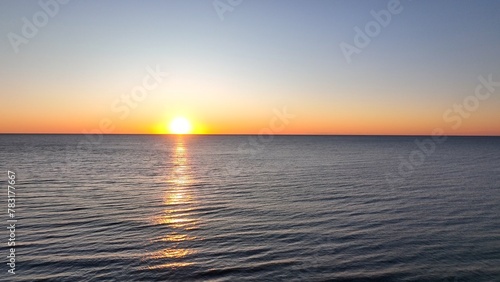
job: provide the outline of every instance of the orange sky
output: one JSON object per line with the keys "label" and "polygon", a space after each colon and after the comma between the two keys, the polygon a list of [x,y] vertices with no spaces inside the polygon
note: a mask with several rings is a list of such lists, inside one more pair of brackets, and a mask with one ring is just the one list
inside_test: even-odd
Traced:
{"label": "orange sky", "polygon": [[[88,1],[77,5],[66,5],[64,11],[25,42],[18,46],[5,35],[0,43],[0,100],[2,107],[0,133],[77,133],[93,132],[150,134],[155,133],[170,133],[167,128],[174,118],[182,116],[191,121],[195,133],[222,134],[329,134],[384,135],[430,135],[435,128],[443,128],[448,135],[500,135],[500,81],[498,47],[500,43],[498,4],[491,2],[475,5],[456,3],[452,6],[439,2],[411,2],[412,8],[405,9],[391,24],[384,28],[348,60],[340,45],[356,44],[355,26],[362,27],[371,20],[370,11],[384,8],[386,4],[375,2],[328,1],[310,5],[308,1],[298,1],[292,6],[278,2],[258,1],[251,7],[241,6],[234,15],[222,21],[210,7],[194,7],[190,1],[130,2],[126,5],[115,2]],[[22,18],[40,9],[36,1],[9,1],[1,11],[0,34],[22,34]],[[276,111],[284,108],[295,117],[278,125]],[[486,90],[491,94],[485,99],[475,99],[477,87],[484,96]],[[465,13],[477,16],[471,21],[455,16]],[[464,113],[459,113],[455,107],[469,103]]]}

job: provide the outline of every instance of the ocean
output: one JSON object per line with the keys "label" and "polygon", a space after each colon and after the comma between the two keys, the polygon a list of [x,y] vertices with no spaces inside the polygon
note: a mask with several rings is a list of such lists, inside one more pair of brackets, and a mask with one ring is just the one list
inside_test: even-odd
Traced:
{"label": "ocean", "polygon": [[[2,281],[500,281],[500,137],[451,137],[436,143],[429,137],[339,136],[214,136],[110,135],[104,136],[64,135],[0,135],[0,150],[3,216]],[[15,175],[15,226],[15,274],[9,273],[7,194],[9,175]]]}

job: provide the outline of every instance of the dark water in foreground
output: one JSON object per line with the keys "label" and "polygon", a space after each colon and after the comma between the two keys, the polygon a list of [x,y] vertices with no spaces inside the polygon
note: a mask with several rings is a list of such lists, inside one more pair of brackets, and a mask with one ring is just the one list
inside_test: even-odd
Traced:
{"label": "dark water in foreground", "polygon": [[[364,281],[500,281],[500,138],[448,138],[423,160],[394,181],[402,162],[417,148],[414,137],[320,137],[276,136],[268,143],[251,136],[108,136],[94,146],[77,145],[83,136],[66,136],[0,135],[0,150],[3,216],[2,280],[7,281],[166,281],[311,281],[358,279]],[[7,170],[15,171],[17,177],[16,212],[18,222],[16,230],[16,275],[9,278],[7,262],[6,200]]]}

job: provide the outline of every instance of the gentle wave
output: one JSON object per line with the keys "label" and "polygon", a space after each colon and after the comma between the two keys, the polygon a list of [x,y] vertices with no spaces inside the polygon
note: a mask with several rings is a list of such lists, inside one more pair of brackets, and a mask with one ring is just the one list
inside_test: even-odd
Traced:
{"label": "gentle wave", "polygon": [[18,177],[16,201],[18,221],[16,251],[19,281],[322,281],[328,280],[341,281],[496,281],[500,276],[500,176],[497,172],[500,161],[500,138],[450,138],[399,184],[387,183],[385,174],[397,171],[400,159],[415,149],[414,137],[337,137],[277,136],[254,155],[239,152],[238,147],[247,140],[248,136],[188,136],[181,138],[162,136],[108,136],[90,152],[80,155],[76,148],[80,135],[2,135],[0,139],[0,153],[3,171],[15,170]]}

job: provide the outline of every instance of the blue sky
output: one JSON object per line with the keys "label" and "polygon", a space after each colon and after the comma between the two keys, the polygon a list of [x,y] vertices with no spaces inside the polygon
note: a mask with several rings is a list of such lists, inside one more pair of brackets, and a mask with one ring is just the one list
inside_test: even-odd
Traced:
{"label": "blue sky", "polygon": [[[398,116],[411,123],[421,114],[423,122],[420,128],[422,134],[440,124],[442,111],[473,92],[478,76],[492,74],[500,80],[500,16],[500,1],[401,1],[402,12],[392,16],[391,20],[361,53],[352,56],[352,62],[348,64],[339,46],[341,42],[353,43],[355,25],[362,28],[373,19],[369,11],[387,9],[388,1],[271,1],[245,0],[220,19],[211,1],[73,1],[60,6],[60,11],[15,53],[8,37],[9,33],[22,34],[23,16],[29,19],[42,8],[37,1],[0,1],[0,62],[0,81],[4,87],[0,96],[3,102],[15,105],[17,112],[49,117],[44,126],[65,118],[77,118],[84,121],[73,130],[77,132],[109,112],[109,102],[135,84],[144,74],[146,66],[158,66],[172,74],[171,80],[157,89],[132,118],[140,122],[150,122],[167,118],[165,113],[184,111],[207,123],[219,122],[227,115],[243,124],[254,118],[256,128],[267,119],[272,107],[288,105],[304,118],[292,132],[303,130],[308,122],[321,120],[322,126],[310,126],[315,133],[338,133],[339,123],[349,120],[363,121],[386,115],[387,121]],[[481,122],[500,118],[495,112],[500,104],[499,94],[480,107],[475,121],[471,118],[471,130]],[[28,120],[19,120],[20,126],[30,126]],[[221,109],[229,110],[227,114],[221,114]]]}

